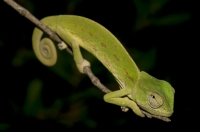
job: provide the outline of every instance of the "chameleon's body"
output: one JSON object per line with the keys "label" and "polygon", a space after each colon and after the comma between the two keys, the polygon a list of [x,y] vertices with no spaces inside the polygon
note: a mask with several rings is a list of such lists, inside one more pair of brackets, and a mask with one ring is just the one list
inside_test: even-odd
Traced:
{"label": "chameleon's body", "polygon": [[[162,116],[170,117],[173,112],[174,90],[170,84],[164,81],[156,79],[144,72],[140,72],[136,65],[127,52],[121,44],[114,35],[105,28],[99,24],[87,18],[82,17],[78,16],[66,15],[62,15],[58,16],[53,16],[47,17],[41,20],[45,24],[58,34],[72,49],[74,54],[74,59],[80,72],[83,73],[83,66],[90,66],[90,64],[87,60],[83,59],[80,51],[79,46],[85,49],[96,57],[113,75],[116,79],[120,86],[120,90],[109,93],[104,96],[104,101],[111,103],[121,106],[130,107],[138,116],[144,117],[143,113],[139,110],[141,108],[152,114]],[[41,37],[42,39],[43,32],[37,28],[35,28],[32,39],[33,43],[33,48],[38,58],[44,65],[51,66],[56,63],[56,51],[53,46],[48,47],[49,40],[44,39],[44,43],[45,44],[40,44]],[[40,50],[41,45],[44,45],[45,48]],[[51,49],[53,54],[49,55]],[[47,59],[43,58],[47,55]],[[41,52],[46,51],[41,54]],[[54,59],[49,59],[52,57]],[[123,96],[128,96],[128,98]]]}

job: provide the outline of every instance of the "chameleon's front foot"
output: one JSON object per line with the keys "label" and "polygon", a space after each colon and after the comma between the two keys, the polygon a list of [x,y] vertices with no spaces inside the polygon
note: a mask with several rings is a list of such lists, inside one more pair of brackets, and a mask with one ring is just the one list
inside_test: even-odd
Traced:
{"label": "chameleon's front foot", "polygon": [[123,89],[115,91],[105,94],[104,97],[105,102],[106,102],[117,105],[121,106],[124,110],[124,112],[128,110],[128,108],[132,109],[135,114],[141,117],[145,117],[145,116],[141,111],[137,104],[132,100],[131,100],[127,97],[121,97],[127,95],[130,93],[130,89]]}

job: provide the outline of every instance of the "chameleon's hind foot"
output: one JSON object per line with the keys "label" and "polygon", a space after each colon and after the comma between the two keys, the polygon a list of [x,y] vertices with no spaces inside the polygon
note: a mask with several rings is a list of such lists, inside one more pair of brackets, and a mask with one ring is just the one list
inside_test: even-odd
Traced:
{"label": "chameleon's hind foot", "polygon": [[79,63],[76,64],[78,69],[81,73],[84,73],[83,70],[84,67],[86,66],[90,67],[90,62],[84,59],[83,59],[82,63],[77,64]]}
{"label": "chameleon's hind foot", "polygon": [[66,43],[62,41],[62,42],[58,44],[58,48],[61,50],[66,49],[68,47]]}

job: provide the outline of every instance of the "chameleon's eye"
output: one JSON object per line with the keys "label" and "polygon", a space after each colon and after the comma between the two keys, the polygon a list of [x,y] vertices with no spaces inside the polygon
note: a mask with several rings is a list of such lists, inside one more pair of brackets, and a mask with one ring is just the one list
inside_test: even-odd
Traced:
{"label": "chameleon's eye", "polygon": [[148,100],[150,107],[154,108],[154,109],[159,107],[162,106],[163,102],[163,101],[162,97],[157,93],[153,92],[148,95]]}

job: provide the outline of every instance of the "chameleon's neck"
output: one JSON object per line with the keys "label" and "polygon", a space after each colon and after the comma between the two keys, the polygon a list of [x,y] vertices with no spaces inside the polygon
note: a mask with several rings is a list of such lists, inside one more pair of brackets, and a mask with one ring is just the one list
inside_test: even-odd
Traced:
{"label": "chameleon's neck", "polygon": [[[133,88],[137,82],[139,78],[140,72],[140,71],[136,65],[134,61],[130,58],[129,57],[130,57],[127,53],[127,58],[126,58],[122,60],[127,61],[128,58],[129,58],[129,62],[131,62],[132,61],[131,65],[130,63],[129,64],[121,62],[123,63],[119,66],[122,67],[120,69],[120,74],[112,74],[116,77],[114,78],[117,78],[118,82],[120,82],[125,86],[121,86],[122,88],[126,88],[128,87]],[[112,71],[112,69],[110,69],[111,73],[115,73],[116,72]],[[118,66],[120,65],[116,65]],[[130,60],[131,59],[131,61]]]}

